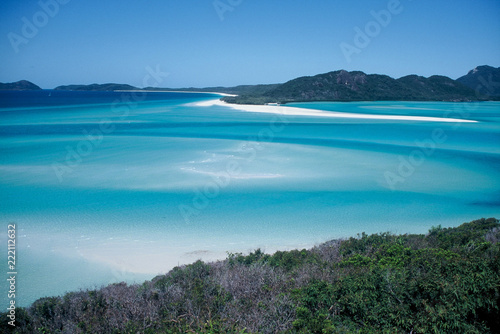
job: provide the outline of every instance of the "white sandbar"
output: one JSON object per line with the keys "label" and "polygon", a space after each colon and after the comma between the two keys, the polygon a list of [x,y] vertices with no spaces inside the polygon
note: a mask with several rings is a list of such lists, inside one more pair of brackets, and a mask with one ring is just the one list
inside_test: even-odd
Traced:
{"label": "white sandbar", "polygon": [[424,121],[428,122],[475,123],[478,121],[452,118],[422,116],[382,115],[364,114],[341,112],[326,111],[314,109],[280,106],[256,105],[249,105],[231,104],[224,102],[219,99],[215,99],[191,104],[190,105],[203,107],[216,106],[222,106],[231,108],[237,110],[248,112],[254,112],[276,114],[294,116],[304,116],[321,117],[338,118],[361,119],[391,120],[398,121]]}

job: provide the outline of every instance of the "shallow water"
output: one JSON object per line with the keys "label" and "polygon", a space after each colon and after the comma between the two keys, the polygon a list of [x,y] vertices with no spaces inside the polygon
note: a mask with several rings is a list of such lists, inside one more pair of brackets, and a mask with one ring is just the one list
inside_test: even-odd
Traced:
{"label": "shallow water", "polygon": [[348,237],[363,232],[424,233],[433,225],[456,226],[463,222],[487,216],[500,216],[500,103],[363,102],[359,103],[303,103],[290,106],[329,111],[367,114],[425,116],[474,120],[474,123],[405,121],[295,116],[275,114],[244,112],[221,106],[199,107],[192,103],[215,98],[207,94],[153,93],[137,100],[129,93],[42,92],[0,93],[0,219],[3,223],[0,241],[6,245],[7,224],[13,222],[17,227],[18,304],[27,305],[39,297],[121,281],[141,281],[167,271],[176,265],[201,259],[223,259],[227,252],[246,252],[260,247],[267,251],[309,246],[334,238]]}

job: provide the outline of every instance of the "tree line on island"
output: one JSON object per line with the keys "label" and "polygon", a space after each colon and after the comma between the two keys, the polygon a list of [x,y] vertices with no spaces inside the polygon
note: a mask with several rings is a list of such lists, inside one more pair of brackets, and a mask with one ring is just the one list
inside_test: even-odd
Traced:
{"label": "tree line on island", "polygon": [[[143,90],[169,91],[217,92],[237,95],[222,98],[225,102],[241,104],[258,104],[321,101],[465,101],[500,100],[500,69],[489,66],[479,66],[456,80],[443,76],[435,75],[427,78],[415,75],[410,75],[397,79],[385,75],[373,74],[368,74],[358,71],[349,72],[344,70],[297,78],[281,84],[242,85],[234,87],[181,88],[176,89],[147,87]],[[75,85],[57,86],[55,90],[101,91],[139,90],[139,88],[124,84],[107,83],[109,84]],[[0,89],[24,90],[41,88],[27,81],[21,81],[16,83],[4,84],[0,83]]]}
{"label": "tree line on island", "polygon": [[140,285],[114,284],[99,289],[68,293],[64,296],[39,299],[29,307],[18,309],[16,315],[16,326],[13,330],[7,324],[5,312],[0,329],[2,333],[170,333],[369,333],[500,333],[500,222],[494,218],[484,218],[452,228],[432,227],[427,234],[412,234],[396,235],[389,233],[363,234],[344,240],[333,240],[307,250],[279,251],[271,255],[258,250],[248,254],[229,254],[226,260],[211,263],[197,262],[176,268]]}
{"label": "tree line on island", "polygon": [[[349,72],[341,70],[315,76],[298,78],[287,82],[262,94],[239,95],[235,97],[225,97],[224,101],[232,103],[258,104],[274,102],[283,103],[317,101],[341,101],[345,102],[354,101],[464,101],[487,100],[493,98],[464,84],[460,80],[453,80],[444,76],[432,76],[428,78],[415,75],[411,75],[396,79],[384,75],[372,74],[368,75],[359,71]],[[497,94],[500,98],[500,89]],[[500,84],[500,77],[498,82]]]}

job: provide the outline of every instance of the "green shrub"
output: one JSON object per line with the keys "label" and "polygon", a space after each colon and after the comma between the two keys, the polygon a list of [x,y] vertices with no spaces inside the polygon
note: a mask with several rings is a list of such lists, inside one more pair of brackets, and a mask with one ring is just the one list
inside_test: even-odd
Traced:
{"label": "green shrub", "polygon": [[[427,235],[362,234],[355,238],[337,242],[334,252],[329,253],[320,247],[315,251],[307,250],[279,251],[270,256],[259,249],[247,255],[229,254],[228,261],[210,264],[198,261],[190,265],[174,268],[169,272],[141,285],[116,284],[97,290],[69,293],[62,297],[42,298],[26,309],[18,308],[16,315],[17,326],[13,331],[3,322],[0,326],[0,332],[31,333],[157,333],[368,333],[500,333],[500,225],[497,219],[479,219],[455,228],[432,227]],[[6,312],[0,314],[6,320]]]}

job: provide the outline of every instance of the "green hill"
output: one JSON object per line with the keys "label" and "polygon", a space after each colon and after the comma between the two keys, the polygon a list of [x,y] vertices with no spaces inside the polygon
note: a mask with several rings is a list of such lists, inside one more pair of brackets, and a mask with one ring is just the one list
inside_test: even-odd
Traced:
{"label": "green hill", "polygon": [[443,76],[432,76],[428,78],[414,75],[406,76],[399,79],[394,79],[386,75],[368,74],[358,71],[349,72],[341,70],[318,75],[296,78],[260,94],[245,94],[235,97],[225,97],[224,101],[231,103],[238,103],[261,104],[271,102],[278,102],[282,103],[316,101],[380,101],[387,100],[398,101],[402,100],[409,101],[466,101],[477,100],[478,96],[475,91],[459,82]]}
{"label": "green hill", "polygon": [[61,297],[49,297],[40,299],[27,309],[20,308],[16,310],[17,327],[12,330],[7,323],[7,313],[1,314],[0,332],[6,333],[277,333],[500,333],[500,223],[496,218],[478,220],[452,228],[432,227],[427,234],[394,235],[390,233],[367,235],[363,233],[357,237],[344,240],[333,240],[308,250],[280,251],[270,255],[257,250],[247,255],[230,253],[226,260],[213,263],[196,262],[190,265],[178,267],[141,285],[115,284],[96,290],[69,293]]}
{"label": "green hill", "polygon": [[0,83],[0,90],[40,90],[42,89],[38,86],[29,81],[25,80],[15,82],[11,83]]}
{"label": "green hill", "polygon": [[496,68],[489,66],[479,66],[472,70],[468,72],[468,74],[457,79],[457,81],[477,91],[481,94],[486,96],[495,97],[500,97],[500,67]]}

